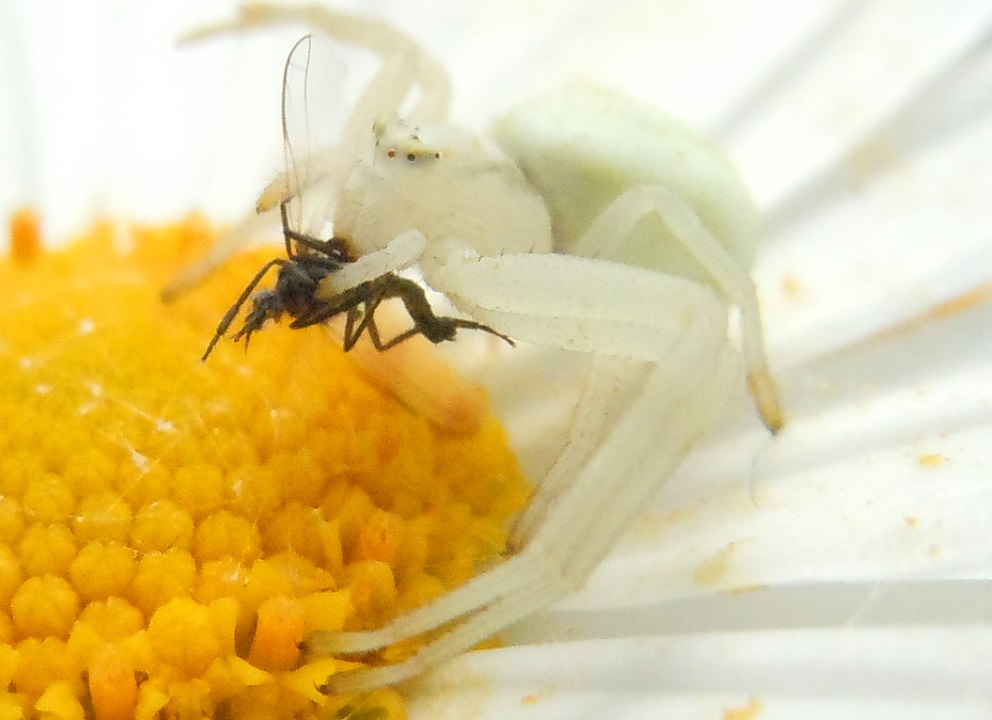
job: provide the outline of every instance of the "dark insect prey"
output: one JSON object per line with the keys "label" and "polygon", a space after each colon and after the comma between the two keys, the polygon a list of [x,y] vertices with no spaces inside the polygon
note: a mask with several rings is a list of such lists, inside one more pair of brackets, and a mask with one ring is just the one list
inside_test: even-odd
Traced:
{"label": "dark insect prey", "polygon": [[[343,313],[347,314],[342,348],[347,352],[353,348],[363,332],[367,332],[374,347],[381,352],[415,335],[422,334],[433,343],[454,340],[458,329],[472,329],[486,331],[513,345],[512,339],[483,324],[458,318],[435,315],[421,285],[391,272],[325,299],[316,296],[322,279],[354,260],[349,256],[344,242],[334,238],[324,241],[290,230],[285,201],[280,208],[288,258],[276,258],[263,265],[221,320],[201,359],[205,361],[234,321],[243,304],[251,297],[252,305],[243,325],[231,338],[236,342],[244,338],[247,349],[252,334],[261,329],[268,320],[279,321],[285,313],[293,317],[290,328],[299,329],[322,323]],[[384,343],[375,321],[375,313],[381,303],[389,298],[400,298],[414,326]],[[279,268],[275,287],[251,294],[273,266]]]}

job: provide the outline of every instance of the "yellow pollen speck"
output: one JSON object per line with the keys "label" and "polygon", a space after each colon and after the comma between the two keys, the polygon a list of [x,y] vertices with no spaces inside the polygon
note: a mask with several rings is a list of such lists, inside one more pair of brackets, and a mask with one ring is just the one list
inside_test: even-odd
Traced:
{"label": "yellow pollen speck", "polygon": [[133,717],[137,699],[137,679],[134,666],[124,651],[117,647],[108,645],[95,656],[88,668],[88,688],[96,720],[126,720]]}
{"label": "yellow pollen speck", "polygon": [[365,378],[322,329],[265,328],[249,351],[224,339],[205,364],[198,361],[220,318],[273,249],[246,254],[174,304],[160,303],[159,288],[214,242],[214,232],[197,217],[172,226],[130,229],[130,251],[119,250],[119,231],[102,225],[58,253],[44,250],[38,218],[21,212],[11,221],[11,256],[0,268],[6,306],[0,317],[0,372],[6,380],[0,404],[0,660],[0,719],[153,720],[160,718],[406,718],[401,696],[389,689],[357,697],[323,696],[316,690],[331,674],[357,667],[354,659],[318,658],[303,666],[299,646],[309,632],[374,628],[402,611],[441,595],[502,555],[510,519],[526,503],[529,492],[496,421],[484,418],[478,431],[450,436]]}
{"label": "yellow pollen speck", "polygon": [[751,697],[745,706],[738,708],[725,710],[723,714],[724,720],[755,720],[760,714],[762,710],[762,703],[757,698]]}
{"label": "yellow pollen speck", "polygon": [[694,574],[694,578],[700,585],[714,585],[723,581],[729,572],[736,547],[735,543],[730,543],[710,558],[699,565]]}
{"label": "yellow pollen speck", "polygon": [[781,288],[786,297],[792,300],[798,300],[802,298],[805,292],[803,285],[799,279],[793,275],[789,274],[784,274],[781,279]]}
{"label": "yellow pollen speck", "polygon": [[920,465],[927,467],[936,467],[947,461],[947,457],[938,453],[921,454],[917,459]]}

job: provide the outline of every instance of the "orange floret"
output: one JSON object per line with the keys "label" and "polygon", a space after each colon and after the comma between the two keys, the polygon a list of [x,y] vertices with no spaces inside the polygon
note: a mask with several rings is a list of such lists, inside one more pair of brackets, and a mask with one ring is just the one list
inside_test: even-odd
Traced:
{"label": "orange floret", "polygon": [[267,598],[258,608],[256,626],[247,659],[255,666],[270,671],[290,670],[296,665],[300,657],[300,644],[304,638],[305,624],[304,608],[298,600],[281,596]]}
{"label": "orange floret", "polygon": [[108,645],[97,654],[88,666],[88,690],[96,720],[129,720],[133,718],[137,700],[138,686],[134,667],[127,655],[119,648]]}
{"label": "orange floret", "polygon": [[[316,690],[331,674],[357,667],[354,658],[316,658],[303,666],[298,645],[310,632],[370,628],[441,594],[497,559],[504,548],[508,522],[530,497],[498,423],[482,414],[485,399],[433,375],[450,372],[434,360],[404,368],[411,388],[445,387],[435,404],[472,410],[452,435],[404,405],[361,372],[322,329],[265,328],[249,351],[223,340],[205,364],[198,361],[218,322],[258,267],[279,250],[256,251],[236,260],[177,303],[162,305],[158,289],[215,241],[212,229],[199,218],[160,228],[99,227],[58,253],[44,250],[37,216],[20,212],[12,221],[10,260],[0,265],[5,302],[0,325],[0,599],[0,717],[117,720],[175,718],[406,718],[401,697],[393,689],[352,697],[322,695]],[[395,355],[384,371],[398,372]]]}
{"label": "orange floret", "polygon": [[20,265],[28,265],[32,262],[41,254],[42,246],[40,220],[34,211],[25,209],[17,212],[12,216],[10,224],[11,228],[10,232],[11,244],[10,255],[12,263]]}

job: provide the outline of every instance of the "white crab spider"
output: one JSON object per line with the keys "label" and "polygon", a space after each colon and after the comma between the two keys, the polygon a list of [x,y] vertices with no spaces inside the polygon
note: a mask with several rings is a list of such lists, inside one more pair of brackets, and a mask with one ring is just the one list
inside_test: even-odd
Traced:
{"label": "white crab spider", "polygon": [[[446,107],[448,82],[440,66],[408,38],[389,26],[317,7],[285,8],[250,6],[233,24],[211,28],[208,32],[287,22],[306,22],[336,39],[373,49],[382,56],[382,66],[354,108],[340,145],[325,157],[319,187],[332,189],[334,237],[346,240],[355,261],[324,278],[316,294],[326,298],[394,270],[418,264],[425,281],[469,317],[518,340],[592,355],[591,370],[569,428],[568,442],[512,531],[506,561],[444,596],[373,631],[317,633],[306,639],[308,656],[372,651],[433,630],[445,629],[411,657],[397,664],[333,675],[322,691],[351,692],[397,683],[467,649],[511,623],[582,586],[614,541],[690,447],[707,433],[738,387],[742,358],[751,390],[766,425],[775,432],[783,422],[766,363],[755,289],[747,273],[759,232],[755,210],[735,174],[716,149],[680,124],[628,98],[600,90],[572,89],[527,103],[497,121],[493,143],[440,120]],[[319,186],[284,176],[267,191],[268,205]],[[728,339],[728,309],[739,310],[741,352]],[[395,115],[416,86],[420,102],[405,120]]]}

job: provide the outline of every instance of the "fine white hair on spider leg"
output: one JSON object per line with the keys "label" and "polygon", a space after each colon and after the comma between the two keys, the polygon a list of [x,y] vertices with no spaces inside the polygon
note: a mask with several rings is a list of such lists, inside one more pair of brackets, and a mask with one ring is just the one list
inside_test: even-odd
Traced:
{"label": "fine white hair on spider leg", "polygon": [[[443,121],[449,85],[441,65],[395,27],[315,6],[285,8],[250,4],[238,19],[210,31],[302,21],[338,42],[373,50],[382,64],[361,95],[321,183],[298,182],[276,199],[285,211],[287,196],[331,192],[333,241],[319,241],[284,227],[287,237],[334,260],[318,259],[304,298],[307,312],[323,318],[335,313],[365,308],[358,330],[375,329],[374,312],[387,288],[408,288],[407,281],[383,283],[397,271],[417,264],[426,285],[442,294],[470,320],[434,317],[423,296],[401,296],[419,331],[436,342],[453,339],[455,328],[484,329],[504,337],[590,356],[589,371],[562,450],[510,534],[507,560],[449,593],[370,632],[316,632],[305,641],[307,657],[372,651],[432,632],[417,654],[399,663],[333,675],[321,689],[331,693],[361,691],[399,682],[467,649],[516,620],[580,587],[662,480],[713,425],[736,392],[743,371],[764,424],[775,433],[784,422],[766,359],[756,292],[748,271],[760,233],[760,222],[746,190],[719,150],[692,130],[633,99],[603,89],[571,88],[526,102],[499,120],[490,139]],[[728,338],[729,317],[740,317],[740,349]],[[400,117],[412,96],[420,99]],[[308,168],[315,157],[296,159]],[[284,310],[300,320],[296,306]]]}

